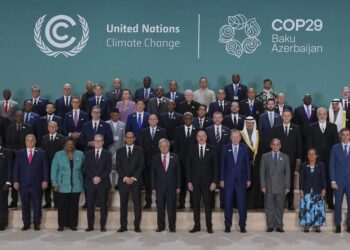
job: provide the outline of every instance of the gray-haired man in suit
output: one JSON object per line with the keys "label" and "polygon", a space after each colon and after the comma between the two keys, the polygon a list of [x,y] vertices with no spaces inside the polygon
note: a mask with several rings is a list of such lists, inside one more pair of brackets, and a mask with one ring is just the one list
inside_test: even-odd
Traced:
{"label": "gray-haired man in suit", "polygon": [[116,165],[116,152],[119,148],[123,147],[125,143],[124,138],[125,132],[125,128],[126,124],[124,122],[120,121],[120,116],[119,111],[117,108],[113,108],[110,113],[111,120],[106,121],[110,126],[112,132],[113,138],[113,142],[108,148],[109,151],[112,155],[112,171],[110,177],[111,177],[111,181],[114,187],[117,184],[118,176],[115,165]]}
{"label": "gray-haired man in suit", "polygon": [[280,152],[281,144],[280,139],[274,138],[271,142],[271,147],[272,151],[264,154],[261,159],[260,166],[260,176],[261,190],[265,195],[265,208],[267,223],[267,232],[272,232],[275,228],[278,233],[279,232],[283,233],[283,214],[284,210],[285,196],[290,190],[290,167],[289,158],[285,153]]}

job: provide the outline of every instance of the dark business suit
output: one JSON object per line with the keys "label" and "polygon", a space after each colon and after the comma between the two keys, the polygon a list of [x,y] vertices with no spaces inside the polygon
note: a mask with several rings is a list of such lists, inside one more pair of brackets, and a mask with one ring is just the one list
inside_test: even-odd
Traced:
{"label": "dark business suit", "polygon": [[27,149],[25,148],[17,152],[13,173],[13,182],[19,182],[19,190],[21,198],[23,223],[28,226],[31,224],[30,205],[31,201],[33,206],[34,214],[34,225],[40,225],[42,212],[41,210],[42,200],[42,182],[49,182],[50,178],[49,163],[45,152],[38,148],[33,149],[33,158],[30,164],[27,154]]}
{"label": "dark business suit", "polygon": [[147,103],[146,111],[151,114],[156,114],[157,116],[158,117],[160,113],[163,113],[167,111],[167,107],[169,100],[168,98],[164,97],[162,99],[160,104],[159,105],[159,101],[157,97],[154,97],[150,99],[149,100]]}
{"label": "dark business suit", "polygon": [[84,150],[85,152],[93,148],[87,145],[89,141],[93,141],[96,134],[100,134],[104,136],[104,142],[103,146],[106,150],[110,144],[111,145],[113,141],[113,137],[111,129],[108,123],[105,122],[101,120],[100,119],[97,131],[95,130],[94,129],[94,121],[90,121],[85,123],[81,132],[79,139],[79,143],[84,146]]}
{"label": "dark business suit", "polygon": [[[65,138],[63,135],[57,133],[54,140],[52,142],[50,139],[50,134],[45,135],[42,139],[41,148],[41,149],[47,153],[47,157],[48,157],[50,172],[51,170],[51,164],[56,152],[61,151],[63,148],[63,142]],[[44,192],[45,198],[45,202],[46,204],[51,206],[52,199],[51,198],[51,182],[49,182],[49,185],[47,189],[46,188]],[[58,202],[56,193],[55,192],[53,193],[54,207],[58,207]]]}
{"label": "dark business suit", "polygon": [[[110,102],[106,97],[102,96],[98,97],[100,98],[99,103],[100,103],[99,106],[101,109],[101,119],[104,121],[106,121],[110,119]],[[90,116],[91,116],[91,112],[93,107],[96,106],[96,101],[97,97],[95,96],[89,99],[87,103],[87,109],[86,113]]]}
{"label": "dark business suit", "polygon": [[323,162],[319,161],[317,161],[313,172],[310,171],[310,168],[306,162],[302,163],[300,167],[299,186],[299,190],[302,190],[305,194],[310,193],[311,193],[311,189],[313,194],[320,195],[322,190],[326,190],[327,186],[327,182],[325,166],[324,166]]}
{"label": "dark business suit", "polygon": [[199,144],[192,145],[188,148],[187,163],[186,176],[187,174],[187,183],[192,183],[193,187],[193,197],[194,219],[194,228],[200,229],[200,204],[202,198],[203,200],[205,210],[206,226],[208,230],[212,228],[212,211],[211,196],[214,191],[210,191],[210,187],[211,183],[217,183],[218,179],[218,165],[216,148],[213,146],[207,143],[204,152],[204,158],[201,160],[200,155]]}
{"label": "dark business suit", "polygon": [[[37,133],[37,128],[36,130],[38,119],[39,121],[40,116],[38,114],[31,112],[29,113],[23,112],[23,122],[28,125],[30,125],[32,129],[35,134]],[[27,115],[27,119],[26,117]]]}
{"label": "dark business suit", "polygon": [[346,194],[347,204],[347,216],[346,223],[347,227],[350,227],[350,159],[349,154],[344,154],[344,149],[342,143],[337,144],[333,145],[330,156],[329,167],[329,173],[331,182],[335,182],[339,188],[334,190],[335,203],[334,210],[334,223],[336,226],[340,226],[342,221],[342,208],[343,198]]}
{"label": "dark business suit", "polygon": [[74,120],[74,116],[73,111],[66,113],[63,119],[62,128],[62,133],[67,136],[69,135],[69,133],[77,132],[81,132],[85,123],[89,121],[89,117],[88,114],[81,110],[80,109],[79,113],[77,125],[75,127]]}
{"label": "dark business suit", "polygon": [[0,116],[0,136],[2,139],[4,144],[5,142],[6,144],[6,133],[7,129],[10,124],[10,123],[9,119],[4,117]]}
{"label": "dark business suit", "polygon": [[55,109],[55,114],[63,119],[66,113],[70,112],[72,110],[71,101],[71,96],[68,97],[68,103],[65,103],[65,97],[63,96],[57,99],[56,99],[55,103],[56,111]]}
{"label": "dark business suit", "polygon": [[134,134],[135,138],[135,144],[138,145],[140,144],[141,130],[145,128],[149,127],[148,118],[149,120],[150,113],[146,112],[143,113],[143,118],[141,123],[141,127],[138,126],[138,122],[137,112],[134,113],[129,115],[127,119],[126,128],[126,132],[131,132]]}
{"label": "dark business suit", "polygon": [[183,114],[186,112],[189,112],[193,114],[193,117],[197,117],[198,116],[197,112],[199,108],[200,105],[201,104],[195,101],[192,101],[192,102],[188,104],[186,100],[184,100],[179,103],[176,108],[176,112]]}
{"label": "dark business suit", "polygon": [[[177,104],[182,101],[185,100],[184,95],[185,94],[177,92],[176,91],[174,100],[176,104]],[[171,93],[172,92],[168,92],[164,94],[164,96],[171,100],[172,100]]]}
{"label": "dark business suit", "polygon": [[84,111],[85,112],[89,111],[87,110],[87,106],[89,104],[87,104],[89,99],[95,96],[95,93],[93,92],[86,92],[82,94],[80,99],[81,99],[80,109]]}
{"label": "dark business suit", "polygon": [[31,101],[33,105],[32,111],[40,116],[45,116],[46,114],[46,105],[49,101],[45,98],[44,97],[40,97],[35,105],[33,98],[27,99],[24,103],[27,101]]}
{"label": "dark business suit", "polygon": [[226,97],[225,99],[231,102],[235,101],[238,102],[239,102],[247,98],[247,88],[246,86],[239,83],[237,86],[236,91],[236,93],[233,85],[235,84],[231,83],[227,85],[226,85],[224,90],[226,95]]}
{"label": "dark business suit", "polygon": [[238,114],[238,118],[235,124],[234,121],[232,118],[232,114],[229,114],[224,117],[222,124],[232,130],[232,129],[243,130],[245,118],[247,118],[243,115]]}
{"label": "dark business suit", "polygon": [[152,166],[152,190],[156,190],[157,212],[157,223],[159,229],[165,229],[165,206],[167,209],[167,213],[169,224],[169,229],[175,229],[176,217],[176,203],[177,198],[176,189],[181,189],[181,168],[178,156],[172,153],[169,154],[170,160],[165,171],[162,161],[163,154],[159,153],[153,157]]}
{"label": "dark business suit", "polygon": [[269,114],[270,113],[266,112],[262,114],[261,114],[259,119],[258,126],[259,133],[261,137],[261,139],[260,143],[262,147],[262,153],[265,153],[271,151],[271,147],[270,146],[272,137],[271,139],[272,128],[282,124],[283,123],[282,118],[279,114],[274,112],[273,117],[273,123],[271,128],[271,126],[269,118]]}
{"label": "dark business suit", "polygon": [[[182,180],[181,191],[179,197],[179,206],[184,206],[187,190],[186,169],[187,164],[187,160],[188,150],[189,146],[193,145],[197,143],[196,138],[196,134],[197,136],[198,129],[196,128],[192,125],[192,130],[189,138],[186,137],[187,131],[187,129],[185,133],[185,125],[182,125],[176,128],[176,134],[174,146],[174,152],[179,156],[181,168],[181,182]],[[190,197],[190,199],[192,194],[191,192]],[[191,203],[191,208],[192,206],[192,201]]]}
{"label": "dark business suit", "polygon": [[8,190],[3,190],[4,185],[7,183],[11,183],[12,181],[12,169],[13,161],[12,152],[8,149],[4,148],[0,146],[0,227],[6,227],[8,224]]}
{"label": "dark business suit", "polygon": [[317,107],[316,107],[312,105],[310,110],[311,114],[310,118],[308,118],[303,105],[297,107],[294,111],[293,123],[294,123],[300,127],[302,139],[302,161],[304,161],[306,157],[307,145],[308,136],[309,132],[309,125],[317,121],[318,120],[317,115]]}
{"label": "dark business suit", "polygon": [[122,100],[122,98],[123,90],[121,89],[114,89],[106,93],[106,97],[109,99],[110,103],[110,107],[111,109],[116,108],[116,106],[117,102]]}
{"label": "dark business suit", "polygon": [[175,112],[170,116],[171,115],[167,112],[166,112],[159,114],[159,126],[163,128],[167,131],[167,135],[169,140],[171,144],[171,147],[173,150],[176,132],[176,127],[177,127],[183,124],[183,115],[179,113]]}
{"label": "dark business suit", "polygon": [[336,125],[326,121],[326,127],[324,132],[322,132],[318,121],[314,123],[310,124],[308,142],[308,148],[312,147],[315,148],[318,153],[320,161],[324,163],[324,166],[326,170],[327,187],[326,198],[327,203],[330,208],[334,207],[333,202],[333,191],[330,184],[329,169],[329,160],[331,149],[333,145],[339,142],[339,138]]}
{"label": "dark business suit", "polygon": [[156,96],[153,88],[149,88],[148,91],[148,98],[143,94],[145,94],[145,90],[144,88],[140,88],[136,90],[134,96],[134,101],[136,102],[137,100],[142,99],[146,101],[147,103],[148,101],[148,100]]}
{"label": "dark business suit", "polygon": [[192,122],[194,126],[198,129],[202,129],[203,130],[212,125],[213,125],[213,123],[212,119],[207,117],[201,118],[202,119],[203,119],[203,123],[201,128],[199,120],[200,118],[198,117],[194,117]]}
{"label": "dark business suit", "polygon": [[232,223],[232,216],[234,200],[234,196],[236,198],[236,202],[239,213],[239,225],[241,229],[245,229],[246,225],[247,213],[246,195],[247,189],[247,181],[252,181],[250,154],[248,149],[246,145],[242,143],[239,143],[237,157],[235,162],[232,143],[230,143],[225,145],[222,151],[221,156],[220,180],[224,182],[224,197],[225,201],[224,205],[225,213],[225,228],[231,229]]}
{"label": "dark business suit", "polygon": [[141,132],[140,145],[143,149],[145,162],[144,179],[145,191],[145,200],[147,205],[150,205],[152,202],[152,181],[151,177],[152,165],[152,160],[154,156],[160,152],[158,144],[159,140],[163,138],[167,139],[167,134],[165,129],[158,127],[154,128],[155,132],[153,139],[151,135],[150,127],[148,128],[144,128]]}
{"label": "dark business suit", "polygon": [[[6,133],[6,147],[11,150],[11,151],[13,155],[13,162],[15,159],[17,151],[25,147],[25,139],[28,134],[32,134],[34,132],[33,131],[30,125],[22,123],[19,130],[18,129],[18,124],[14,123],[8,127],[8,129]],[[17,207],[18,199],[18,191],[12,187],[11,192],[11,205],[16,205]]]}
{"label": "dark business suit", "polygon": [[281,152],[288,155],[290,163],[290,176],[291,178],[290,191],[287,196],[288,203],[288,207],[292,207],[294,200],[294,175],[296,164],[296,159],[301,159],[302,151],[302,143],[301,134],[299,126],[291,123],[290,126],[288,135],[285,134],[283,124],[275,127],[272,130],[272,138],[276,138],[280,139],[281,143]]}
{"label": "dark business suit", "polygon": [[254,102],[252,110],[250,108],[249,103],[250,99],[246,99],[240,102],[240,108],[239,113],[247,117],[248,116],[253,116],[257,123],[258,123],[260,114],[262,114],[264,111],[263,104],[255,100],[254,101]]}
{"label": "dark business suit", "polygon": [[[49,133],[48,128],[48,123],[47,116],[43,116],[38,119],[36,129],[37,141],[37,145],[41,145],[42,137],[48,134]],[[61,133],[62,123],[62,118],[58,116],[54,115],[53,114],[52,121],[56,121],[58,128],[58,133]]]}
{"label": "dark business suit", "polygon": [[[130,192],[133,201],[134,213],[135,218],[134,223],[135,228],[139,228],[141,220],[141,194],[142,180],[143,172],[145,167],[144,162],[144,156],[142,148],[138,146],[134,145],[130,156],[128,157],[127,145],[119,149],[116,153],[116,169],[119,175],[118,186],[119,186],[120,204],[120,223],[122,228],[127,228],[128,223],[127,219],[128,207],[129,194]],[[130,185],[123,181],[125,177],[131,177],[135,178],[135,182]]]}
{"label": "dark business suit", "polygon": [[[103,149],[101,150],[99,158],[96,158],[95,149],[93,149],[87,152],[86,151],[85,161],[83,169],[85,176],[85,184],[87,195],[87,210],[88,226],[94,228],[95,212],[95,205],[99,203],[100,209],[100,224],[101,228],[105,227],[106,223],[107,215],[107,203],[108,191],[111,186],[111,184],[109,176],[111,172],[112,168],[112,157],[111,153],[107,150]],[[100,183],[96,184],[93,183],[93,178],[97,176],[101,178]]]}
{"label": "dark business suit", "polygon": [[223,106],[221,109],[220,106],[218,99],[217,101],[210,103],[209,107],[208,116],[208,117],[212,118],[214,113],[214,112],[218,111],[222,113],[223,115],[224,116],[230,114],[231,112],[230,110],[231,102],[226,100],[223,101]]}

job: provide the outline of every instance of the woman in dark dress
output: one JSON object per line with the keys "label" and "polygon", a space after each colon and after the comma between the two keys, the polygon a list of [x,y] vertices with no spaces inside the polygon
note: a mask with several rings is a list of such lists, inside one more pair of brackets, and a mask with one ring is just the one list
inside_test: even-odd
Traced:
{"label": "woman in dark dress", "polygon": [[326,194],[326,185],[327,187],[325,168],[323,163],[317,160],[318,156],[316,150],[313,148],[309,148],[307,156],[307,161],[302,164],[300,168],[299,188],[300,190],[300,220],[299,222],[300,226],[304,227],[304,232],[309,232],[309,228],[312,227],[317,232],[321,232],[320,227],[325,225],[326,220],[325,213],[325,203],[324,198]]}

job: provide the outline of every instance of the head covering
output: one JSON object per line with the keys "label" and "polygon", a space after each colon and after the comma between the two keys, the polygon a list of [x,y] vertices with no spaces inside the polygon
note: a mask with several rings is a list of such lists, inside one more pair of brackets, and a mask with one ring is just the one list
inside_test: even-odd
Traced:
{"label": "head covering", "polygon": [[339,110],[337,114],[335,114],[335,113],[332,106],[333,103],[341,103],[340,99],[339,99],[336,98],[331,101],[329,109],[329,120],[330,122],[335,124],[337,127],[338,132],[343,128],[345,127],[346,123],[346,111],[344,111],[342,105],[339,105]]}
{"label": "head covering", "polygon": [[[251,116],[247,116],[245,120],[243,129],[241,132],[242,137],[245,142],[250,149],[254,154],[254,160],[258,151],[259,141],[259,133],[257,129],[256,121],[255,121],[254,117]],[[249,135],[246,124],[248,122],[254,122],[254,126],[251,135],[251,142],[249,136]]]}

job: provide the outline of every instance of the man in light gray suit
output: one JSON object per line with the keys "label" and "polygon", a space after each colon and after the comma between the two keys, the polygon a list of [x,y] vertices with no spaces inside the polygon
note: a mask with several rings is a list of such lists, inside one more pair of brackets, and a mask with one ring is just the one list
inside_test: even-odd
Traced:
{"label": "man in light gray suit", "polygon": [[274,138],[271,142],[271,147],[272,151],[264,154],[261,159],[260,166],[260,176],[261,190],[264,194],[265,210],[267,222],[267,232],[273,232],[275,228],[277,232],[283,233],[283,218],[285,199],[286,194],[288,194],[290,190],[290,166],[289,159],[288,155],[280,152],[281,144],[280,139]]}
{"label": "man in light gray suit", "polygon": [[165,97],[164,96],[164,90],[162,86],[158,86],[155,90],[156,95],[157,96],[152,98],[148,101],[146,111],[152,114],[156,114],[159,118],[159,114],[164,113],[162,112],[167,112],[167,105],[169,101],[169,99]]}
{"label": "man in light gray suit", "polygon": [[15,113],[19,110],[18,106],[18,102],[15,101],[11,99],[11,91],[8,89],[4,89],[3,92],[3,96],[4,98],[5,99],[0,101],[0,116],[2,116],[9,119],[12,124],[15,120]]}
{"label": "man in light gray suit", "polygon": [[115,166],[116,162],[116,151],[120,148],[124,146],[125,127],[126,125],[124,122],[120,121],[120,116],[119,111],[117,108],[113,108],[111,111],[110,115],[111,119],[105,122],[110,125],[113,136],[113,142],[109,147],[108,149],[112,155],[112,167],[111,178],[112,186],[114,186],[117,184],[118,176]]}

